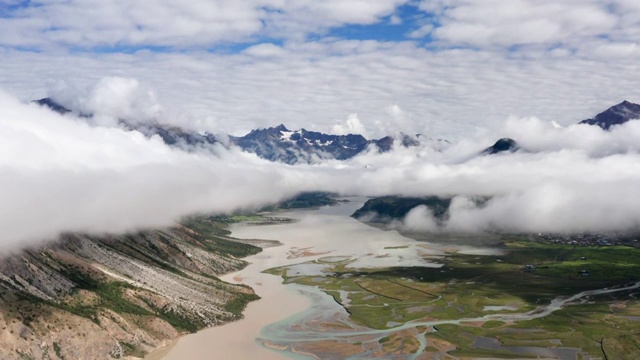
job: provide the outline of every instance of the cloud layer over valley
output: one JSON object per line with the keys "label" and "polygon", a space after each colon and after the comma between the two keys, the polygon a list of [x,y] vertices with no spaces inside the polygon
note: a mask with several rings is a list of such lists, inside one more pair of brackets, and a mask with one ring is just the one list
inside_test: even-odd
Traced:
{"label": "cloud layer over valley", "polygon": [[[606,131],[595,126],[573,125],[623,100],[640,103],[637,91],[640,80],[640,6],[633,0],[559,0],[552,3],[530,0],[250,0],[138,1],[108,0],[30,1],[0,0],[0,114],[0,226],[0,248],[7,249],[55,238],[62,232],[118,232],[170,224],[193,212],[225,212],[272,203],[304,190],[324,190],[356,195],[455,196],[447,222],[434,221],[427,208],[414,209],[403,226],[421,230],[586,231],[638,228],[640,169],[640,127],[633,121]],[[161,138],[118,127],[123,118],[131,124],[152,120],[212,134],[243,135],[256,128],[285,124],[289,128],[343,134],[358,132],[371,139],[408,134],[424,134],[421,147],[400,147],[382,155],[373,147],[348,160],[290,166],[266,161],[228,146],[234,138],[222,136],[204,151],[166,145]],[[62,116],[26,102],[47,96],[87,117]],[[481,151],[502,137],[515,138],[521,151],[479,157]],[[491,198],[480,207],[474,197]]]}
{"label": "cloud layer over valley", "polygon": [[[640,188],[640,142],[640,121],[631,121],[608,132],[595,126],[579,125],[561,127],[551,122],[534,118],[509,118],[498,132],[489,132],[481,129],[467,137],[461,138],[443,152],[428,146],[406,148],[398,146],[386,154],[373,149],[347,161],[328,160],[319,164],[290,166],[266,161],[233,147],[216,146],[213,151],[188,152],[167,145],[157,136],[147,138],[137,131],[127,131],[116,126],[115,117],[134,114],[145,116],[162,114],[151,90],[130,79],[105,79],[88,91],[82,103],[96,105],[92,110],[105,110],[91,119],[59,114],[34,104],[25,104],[6,92],[0,92],[0,186],[3,190],[0,200],[1,251],[55,239],[62,232],[119,232],[170,225],[184,216],[200,212],[228,212],[240,209],[252,209],[281,200],[301,191],[319,190],[366,196],[396,195],[417,196],[430,195],[455,196],[444,229],[455,231],[604,231],[637,228],[640,224]],[[481,157],[481,151],[503,135],[515,138],[524,150]],[[416,208],[405,221],[407,227],[423,230],[437,229],[429,211]],[[479,208],[466,197],[492,197]],[[115,87],[123,98],[105,90]],[[362,126],[354,116],[350,126]],[[109,113],[114,107],[128,113]]]}

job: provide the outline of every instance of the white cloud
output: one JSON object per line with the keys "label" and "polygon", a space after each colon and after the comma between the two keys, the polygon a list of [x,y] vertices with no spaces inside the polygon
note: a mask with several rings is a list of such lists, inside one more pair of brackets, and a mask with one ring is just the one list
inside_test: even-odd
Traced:
{"label": "white cloud", "polygon": [[332,27],[347,24],[371,24],[393,13],[396,7],[408,0],[379,0],[374,2],[363,0],[330,0],[321,2],[306,0],[195,0],[186,2],[177,0],[139,1],[132,2],[123,0],[111,1],[101,0],[89,2],[76,0],[61,2],[44,2],[11,12],[9,17],[0,17],[0,45],[48,48],[61,46],[94,47],[108,46],[139,45],[166,46],[179,48],[200,47],[216,44],[251,40],[255,37],[274,36],[285,38],[304,38],[308,33],[322,31]]}
{"label": "white cloud", "polygon": [[[265,162],[248,155],[220,149],[219,158],[183,153],[134,132],[85,125],[84,120],[58,116],[32,106],[21,106],[7,94],[0,94],[0,187],[14,190],[1,195],[0,208],[5,244],[53,237],[61,231],[116,231],[167,224],[192,211],[222,211],[274,201],[297,190],[316,189],[368,195],[402,194],[479,195],[494,196],[486,207],[478,208],[462,196],[456,199],[450,228],[532,230],[607,229],[634,225],[640,211],[631,199],[637,199],[640,126],[633,122],[606,133],[595,127],[570,126],[625,99],[637,103],[640,24],[640,5],[634,0],[564,0],[551,3],[529,0],[431,0],[418,3],[427,16],[416,15],[413,37],[428,39],[426,48],[417,41],[387,42],[322,37],[332,28],[350,24],[371,25],[388,18],[394,24],[402,0],[341,0],[155,1],[83,1],[73,0],[14,10],[9,17],[0,18],[0,45],[40,49],[38,53],[0,47],[0,85],[26,101],[51,95],[83,111],[102,113],[106,118],[154,119],[191,128],[240,134],[255,128],[284,123],[289,127],[323,131],[366,132],[373,138],[400,131],[459,141],[443,152],[427,146],[381,154],[370,152],[345,163],[330,162],[314,167],[293,168]],[[503,135],[513,137],[533,153],[476,158],[477,153]],[[141,46],[179,48],[176,52],[143,50],[129,54],[76,51],[103,47],[134,48]],[[258,43],[239,53],[204,52],[215,44],[233,45],[239,42]],[[416,210],[409,223],[429,218],[426,213]],[[339,124],[334,121],[356,113]]]}
{"label": "white cloud", "polygon": [[243,53],[254,56],[259,57],[279,57],[285,55],[286,51],[281,47],[274,44],[268,43],[265,43],[252,46],[243,51]]}
{"label": "white cloud", "polygon": [[439,231],[439,228],[434,218],[433,213],[430,209],[423,205],[421,205],[412,209],[405,217],[400,225],[400,228],[406,231],[415,232],[432,232]]}
{"label": "white cloud", "polygon": [[364,126],[360,120],[357,114],[350,114],[345,122],[340,121],[338,122],[331,128],[331,133],[339,135],[360,134],[366,137],[369,136]]}
{"label": "white cloud", "polygon": [[[149,227],[170,225],[181,217],[196,212],[224,212],[254,207],[281,199],[299,191],[318,190],[370,196],[394,194],[409,196],[438,195],[455,197],[446,230],[567,231],[617,230],[638,226],[640,169],[640,142],[640,122],[630,122],[607,132],[596,127],[583,125],[560,128],[536,119],[510,119],[502,130],[489,133],[479,132],[441,152],[426,147],[398,148],[384,155],[373,151],[345,162],[331,161],[314,166],[291,166],[263,161],[250,154],[218,148],[216,155],[191,153],[168,147],[157,137],[147,139],[137,132],[127,132],[118,128],[91,126],[83,119],[59,115],[33,104],[25,105],[5,93],[0,93],[0,187],[11,190],[0,194],[0,249],[8,249],[53,239],[62,232],[120,232]],[[477,156],[480,151],[502,134],[516,135],[522,145],[536,151],[494,156]],[[435,229],[433,218],[425,208],[417,208],[403,221],[404,228],[423,231]],[[489,196],[491,200],[479,208],[466,196]],[[120,89],[126,94],[129,88],[125,86]]]}
{"label": "white cloud", "polygon": [[0,226],[3,230],[0,240],[0,250],[28,246],[42,241],[55,239],[61,232],[115,233],[143,228],[170,225],[181,217],[196,212],[226,212],[242,208],[250,208],[282,199],[305,187],[298,179],[297,170],[285,170],[282,165],[268,163],[245,154],[220,150],[217,158],[204,154],[189,154],[167,146],[157,137],[147,139],[138,132],[127,132],[115,127],[92,127],[83,119],[59,115],[36,105],[24,105],[4,92],[0,92],[0,186],[5,189],[0,196]]}
{"label": "white cloud", "polygon": [[421,8],[434,14],[439,24],[432,32],[432,36],[445,44],[457,46],[466,45],[483,48],[492,47],[507,47],[525,45],[542,45],[554,48],[560,44],[570,47],[579,47],[601,36],[608,35],[615,38],[624,34],[618,27],[620,20],[627,16],[629,7],[624,1],[603,2],[594,0],[584,1],[572,0],[556,1],[552,3],[529,0],[454,0],[452,1],[422,1]]}
{"label": "white cloud", "polygon": [[427,24],[421,26],[417,29],[410,32],[408,35],[411,38],[417,38],[415,39],[423,38],[432,33],[434,26],[431,24]]}
{"label": "white cloud", "polygon": [[391,15],[389,19],[389,23],[392,25],[399,25],[403,23],[403,21],[401,17],[397,15]]}
{"label": "white cloud", "polygon": [[154,91],[140,83],[137,79],[120,77],[107,77],[101,79],[94,85],[86,89],[79,89],[65,83],[60,83],[51,93],[52,98],[64,106],[84,114],[93,114],[109,117],[113,119],[142,120],[151,120],[161,115],[162,109],[158,102]]}
{"label": "white cloud", "polygon": [[135,78],[152,88],[163,110],[161,121],[217,132],[245,133],[257,127],[273,126],[282,123],[291,128],[330,131],[335,119],[343,119],[346,114],[356,113],[370,125],[367,129],[372,137],[386,136],[391,119],[385,110],[396,104],[409,118],[407,127],[401,130],[410,133],[428,133],[432,137],[455,139],[474,132],[477,127],[498,128],[508,115],[534,116],[566,125],[588,118],[625,99],[640,103],[635,94],[640,77],[636,69],[640,54],[619,58],[589,58],[564,55],[527,58],[497,53],[466,50],[429,51],[410,43],[384,43],[372,41],[322,41],[307,43],[290,43],[283,46],[287,56],[262,58],[247,54],[227,55],[204,53],[178,54],[157,54],[146,52],[131,54],[40,54],[0,49],[2,59],[0,85],[26,100],[44,97],[57,83],[64,82],[75,88],[90,89],[104,76]]}

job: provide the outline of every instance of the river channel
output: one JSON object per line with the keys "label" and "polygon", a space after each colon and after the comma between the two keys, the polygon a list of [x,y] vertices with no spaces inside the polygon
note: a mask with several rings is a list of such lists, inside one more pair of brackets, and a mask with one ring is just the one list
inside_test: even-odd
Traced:
{"label": "river channel", "polygon": [[[281,277],[263,273],[267,269],[289,265],[289,275],[323,275],[323,264],[313,264],[314,259],[352,259],[348,267],[367,268],[398,266],[439,267],[438,258],[450,251],[464,252],[477,255],[500,252],[496,249],[463,245],[445,245],[413,240],[393,231],[385,231],[354,220],[350,216],[367,199],[351,199],[336,206],[280,213],[276,216],[294,218],[296,222],[271,225],[236,224],[231,229],[233,238],[279,240],[284,245],[264,249],[262,253],[246,258],[251,264],[243,270],[223,276],[224,281],[250,285],[262,299],[249,304],[242,320],[219,327],[210,328],[181,338],[175,345],[152,357],[156,359],[176,360],[189,359],[308,359],[313,358],[296,352],[290,347],[277,346],[287,342],[316,341],[320,339],[335,339],[362,336],[384,337],[392,331],[430,327],[441,324],[493,320],[525,320],[545,316],[571,302],[586,296],[618,291],[622,289],[595,290],[579,294],[567,299],[556,299],[548,305],[526,313],[491,314],[484,317],[443,321],[420,321],[405,323],[388,330],[374,330],[349,324],[347,312],[329,296],[314,287],[291,284],[283,286]],[[309,319],[319,320],[324,319],[343,319],[348,329],[315,331],[305,326]],[[395,248],[393,252],[385,250],[391,247]],[[422,342],[421,349],[428,345]],[[640,287],[640,282],[632,287]]]}

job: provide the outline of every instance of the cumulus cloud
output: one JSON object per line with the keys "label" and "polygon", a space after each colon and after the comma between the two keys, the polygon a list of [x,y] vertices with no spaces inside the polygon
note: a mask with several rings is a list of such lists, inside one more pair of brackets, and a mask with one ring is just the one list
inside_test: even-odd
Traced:
{"label": "cumulus cloud", "polygon": [[630,7],[627,1],[618,1],[604,2],[593,0],[585,1],[567,0],[550,3],[528,0],[493,0],[489,1],[469,0],[421,1],[421,8],[434,14],[439,25],[429,34],[445,44],[481,47],[497,47],[506,48],[514,46],[541,45],[545,47],[556,47],[560,44],[572,48],[579,48],[589,42],[607,34],[615,41],[628,36],[618,26],[620,21],[631,13],[637,13],[638,9]]}
{"label": "cumulus cloud", "polygon": [[473,232],[478,231],[496,230],[510,232],[592,232],[638,230],[640,226],[639,214],[640,207],[631,199],[639,195],[635,180],[610,178],[600,182],[549,182],[536,185],[528,189],[496,197],[480,208],[467,199],[457,198],[452,206],[450,219],[446,226],[448,230]]}
{"label": "cumulus cloud", "polygon": [[[90,3],[75,0],[9,7],[0,22],[0,50],[3,60],[0,83],[26,100],[46,94],[45,84],[71,80],[85,87],[105,76],[134,77],[158,90],[159,102],[177,111],[169,117],[174,123],[216,131],[219,126],[237,135],[255,128],[284,123],[290,127],[325,131],[346,114],[356,113],[369,124],[385,124],[390,121],[382,109],[396,105],[411,116],[409,133],[432,131],[434,136],[447,138],[485,127],[498,126],[507,115],[536,116],[565,125],[587,117],[623,99],[639,102],[632,98],[640,78],[637,68],[640,55],[637,44],[640,34],[639,9],[633,0],[564,0],[551,3],[529,0],[438,0],[420,1],[386,0],[375,1],[353,0],[317,1],[305,0],[189,1],[163,0],[154,2],[94,1]],[[367,26],[395,20],[401,13],[407,32],[402,41],[378,41],[376,27],[368,40],[348,39],[352,24]],[[367,126],[372,136],[380,137],[385,126]]]}
{"label": "cumulus cloud", "polygon": [[284,49],[274,44],[268,43],[257,44],[246,49],[243,53],[258,57],[278,57],[283,56],[287,53]]}
{"label": "cumulus cloud", "polygon": [[90,114],[98,117],[105,116],[113,119],[144,120],[150,120],[155,118],[163,112],[154,91],[140,83],[137,79],[121,77],[108,77],[100,79],[97,83],[86,89],[80,89],[65,83],[61,83],[51,90],[50,96],[56,101],[62,105],[80,112],[80,114]]}
{"label": "cumulus cloud", "polygon": [[339,121],[331,128],[331,133],[339,135],[356,134],[360,134],[366,137],[368,136],[368,134],[365,127],[359,118],[357,114],[350,114],[345,122]]}
{"label": "cumulus cloud", "polygon": [[411,210],[405,217],[402,222],[398,225],[401,229],[409,231],[418,232],[432,232],[440,230],[431,210],[424,205],[420,205]]}

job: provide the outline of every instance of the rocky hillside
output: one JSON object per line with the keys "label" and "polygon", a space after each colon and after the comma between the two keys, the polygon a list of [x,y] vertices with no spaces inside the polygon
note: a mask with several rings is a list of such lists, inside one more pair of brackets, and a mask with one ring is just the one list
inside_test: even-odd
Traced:
{"label": "rocky hillside", "polygon": [[[202,328],[239,319],[246,304],[257,297],[250,288],[226,283],[216,278],[220,274],[240,269],[247,263],[239,258],[261,251],[260,247],[230,237],[218,218],[193,218],[176,227],[119,236],[64,235],[58,242],[4,257],[0,262],[0,359],[117,359],[133,356],[139,357],[184,333],[193,332]],[[274,244],[262,243],[257,245],[267,246]]]}

